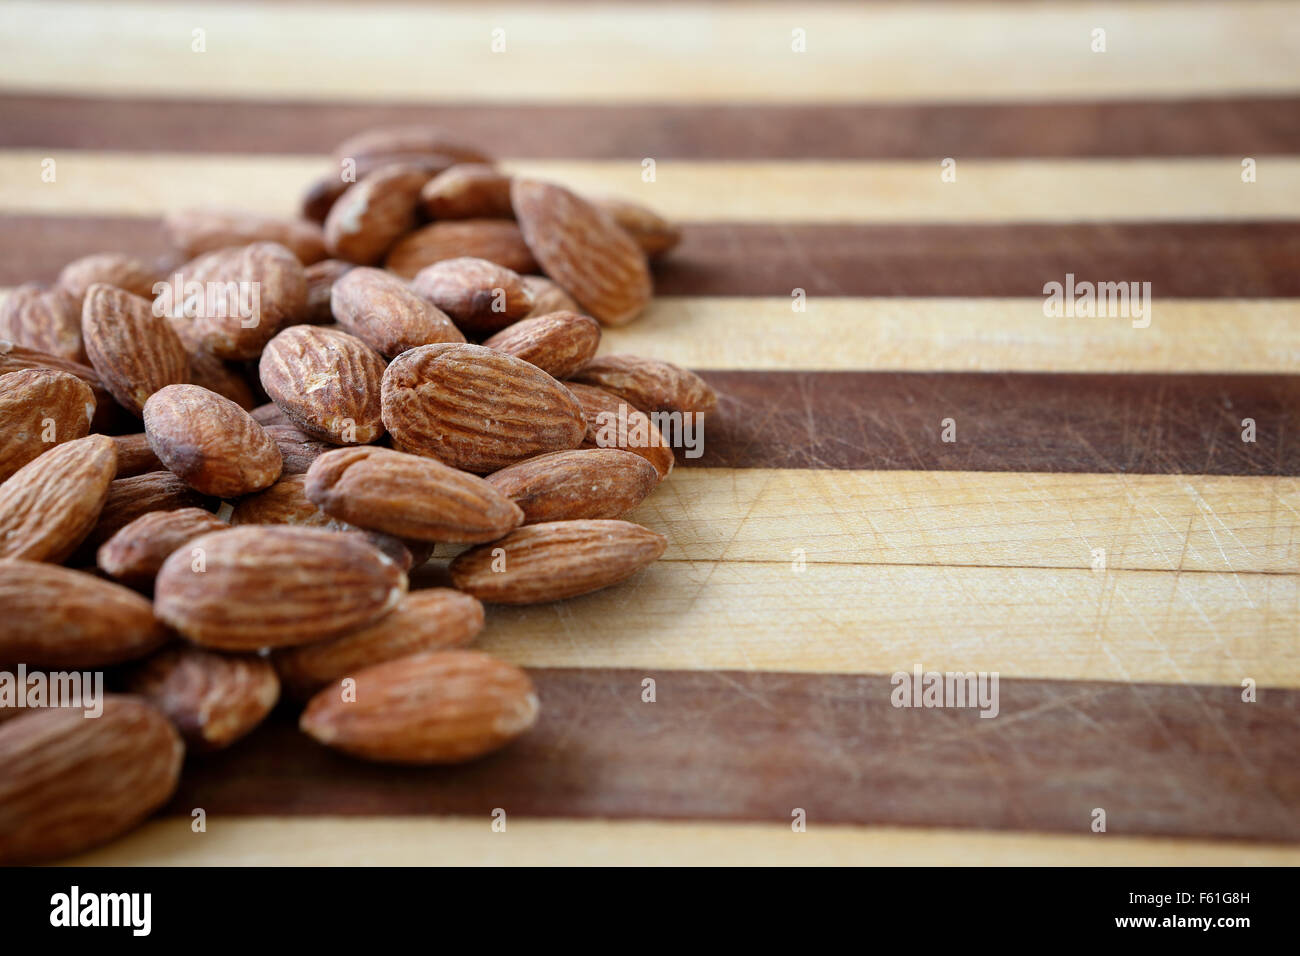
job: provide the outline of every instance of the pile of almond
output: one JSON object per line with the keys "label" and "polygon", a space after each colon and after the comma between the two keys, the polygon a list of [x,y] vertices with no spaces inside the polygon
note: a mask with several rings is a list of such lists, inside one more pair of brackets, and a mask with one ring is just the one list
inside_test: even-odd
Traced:
{"label": "pile of almond", "polygon": [[[210,209],[185,210],[165,222],[176,256],[159,264],[108,251],[67,264],[54,286],[22,285],[0,304],[0,847],[2,863],[58,858],[113,838],[167,802],[176,788],[185,749],[224,748],[248,733],[286,696],[305,702],[299,726],[318,742],[364,759],[409,764],[461,762],[496,750],[534,724],[540,704],[523,670],[465,647],[484,626],[484,603],[533,604],[577,596],[621,582],[663,554],[663,536],[621,519],[669,474],[675,460],[649,415],[709,412],[716,396],[697,375],[662,361],[625,355],[596,357],[602,327],[633,320],[651,299],[650,261],[677,243],[678,230],[648,210],[626,202],[585,199],[555,184],[507,176],[482,154],[429,127],[370,130],[339,145],[336,169],[307,191],[300,220]],[[105,671],[112,691],[93,718],[55,698],[74,675]],[[429,560],[435,544],[463,548],[444,569]],[[439,585],[408,591],[408,572],[419,566]],[[600,423],[621,420],[622,443],[603,440]]]}

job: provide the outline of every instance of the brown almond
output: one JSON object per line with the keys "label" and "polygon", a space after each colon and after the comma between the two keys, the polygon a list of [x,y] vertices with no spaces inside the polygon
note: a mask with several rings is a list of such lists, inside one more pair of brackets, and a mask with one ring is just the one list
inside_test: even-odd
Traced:
{"label": "brown almond", "polygon": [[230,399],[245,410],[251,410],[256,403],[251,388],[238,367],[219,358],[206,350],[202,342],[200,334],[191,320],[183,318],[169,317],[169,322],[187,350],[190,384],[197,385]]}
{"label": "brown almond", "polygon": [[385,371],[384,360],[360,339],[346,333],[315,326],[300,325],[287,328],[268,343],[259,361],[259,375],[263,388],[294,426],[313,437],[336,444],[369,443],[380,437],[385,431],[381,416],[379,385]]}
{"label": "brown almond", "polygon": [[200,508],[184,508],[175,510],[146,513],[121,528],[97,550],[97,565],[107,575],[128,585],[138,587],[150,587],[167,556],[203,534],[226,528],[226,524],[214,515]]}
{"label": "brown almond", "polygon": [[120,253],[109,252],[85,256],[67,264],[61,271],[58,278],[58,285],[76,299],[79,307],[91,285],[102,283],[117,287],[140,297],[152,300],[155,294],[154,286],[162,277],[153,266],[131,256]]}
{"label": "brown almond", "polygon": [[524,461],[489,475],[486,481],[522,509],[527,523],[581,519],[617,518],[636,507],[659,484],[658,472],[647,460],[626,450],[595,448],[555,452]]}
{"label": "brown almond", "polygon": [[331,302],[332,314],[342,327],[388,359],[406,350],[428,344],[465,341],[465,337],[445,313],[417,293],[403,280],[383,270],[358,266],[334,285]]}
{"label": "brown almond", "polygon": [[84,364],[87,360],[82,340],[81,323],[81,307],[77,297],[58,287],[48,289],[34,283],[27,283],[11,291],[0,304],[0,338],[33,349],[45,352],[67,361]]}
{"label": "brown almond", "polygon": [[281,471],[282,459],[277,445],[248,413],[228,399],[195,385],[173,385],[160,390],[150,397],[143,410],[144,427],[151,447],[164,465],[201,493],[216,497],[234,497],[263,489],[274,483]]}
{"label": "brown almond", "polygon": [[638,315],[650,301],[652,286],[646,257],[634,240],[607,213],[559,185],[517,177],[512,184],[512,203],[526,244],[547,275],[580,302],[583,310],[608,325],[621,325]]}
{"label": "brown almond", "polygon": [[482,603],[471,596],[450,588],[432,588],[408,594],[392,612],[373,624],[336,639],[275,651],[272,660],[284,684],[296,696],[304,696],[333,681],[357,672],[365,667],[413,654],[450,649],[468,644],[484,627],[484,611]]}
{"label": "brown almond", "polygon": [[312,324],[327,324],[334,321],[331,303],[333,287],[335,283],[354,268],[355,264],[337,259],[326,259],[305,268],[304,272],[307,283],[307,304],[301,321]]}
{"label": "brown almond", "polygon": [[236,526],[251,525],[292,525],[342,530],[348,527],[346,523],[330,516],[306,496],[306,478],[304,474],[283,475],[275,484],[263,491],[243,498],[235,504],[231,516],[231,524]]}
{"label": "brown almond", "polygon": [[509,269],[483,259],[460,257],[439,262],[422,269],[411,282],[414,291],[449,316],[462,329],[474,335],[486,335],[508,326],[528,314],[532,307],[532,298],[520,276]]}
{"label": "brown almond", "polygon": [[458,164],[434,177],[425,184],[420,197],[425,214],[432,219],[460,219],[491,218],[512,219],[513,215],[510,194],[510,177],[490,165],[480,164]]}
{"label": "brown almond", "polygon": [[604,198],[594,200],[594,204],[609,215],[614,221],[630,235],[645,254],[653,260],[663,256],[681,241],[681,229],[645,206],[621,199]]}
{"label": "brown almond", "polygon": [[302,265],[309,265],[326,257],[324,239],[321,228],[315,223],[304,220],[273,217],[237,209],[210,207],[198,207],[179,211],[165,216],[164,225],[173,244],[191,259],[213,251],[265,242],[275,243],[287,248]]}
{"label": "brown almond", "polygon": [[0,467],[0,483],[43,453],[65,442],[86,437],[94,416],[96,402],[91,388],[76,376],[52,369],[24,369],[0,376]]}
{"label": "brown almond", "polygon": [[485,219],[435,222],[410,233],[398,241],[387,254],[385,264],[388,269],[406,278],[411,278],[427,266],[443,260],[465,257],[485,259],[521,274],[536,271],[537,263],[524,240],[518,224],[509,220]]}
{"label": "brown almond", "polygon": [[310,437],[293,426],[285,424],[272,424],[264,426],[266,432],[276,444],[280,451],[282,460],[282,476],[298,475],[305,474],[314,460],[335,446]]}
{"label": "brown almond", "polygon": [[116,470],[116,453],[112,439],[101,435],[91,435],[59,445],[20,468],[0,486],[0,558],[18,558],[59,563],[68,557],[93,528],[104,505]]}
{"label": "brown almond", "polygon": [[138,417],[149,396],[166,385],[187,382],[189,373],[187,352],[166,318],[154,314],[150,301],[108,285],[96,284],[88,290],[84,300],[82,316],[83,339],[90,361],[108,390],[122,407]]}
{"label": "brown almond", "polygon": [[660,411],[705,413],[714,409],[718,401],[715,392],[706,382],[694,373],[668,362],[631,355],[598,356],[572,377],[575,382],[599,387],[624,399],[631,405],[648,412]]}
{"label": "brown almond", "polygon": [[169,638],[165,628],[155,619],[150,602],[126,587],[82,572],[50,564],[13,560],[0,562],[0,607],[4,607],[5,627],[0,630],[0,664],[9,669],[20,663],[39,668],[62,669],[99,668],[144,656],[162,645]]}
{"label": "brown almond", "polygon": [[262,426],[281,425],[293,427],[291,422],[281,409],[273,401],[257,406],[250,411],[251,416]]}
{"label": "brown almond", "polygon": [[310,702],[300,718],[300,728],[321,743],[361,759],[398,764],[440,764],[465,762],[498,749],[534,725],[540,708],[533,685],[521,668],[473,651],[453,650],[413,655],[383,662],[349,675],[355,682],[355,699],[345,700],[338,685],[325,686]]}
{"label": "brown almond", "polygon": [[134,476],[119,478],[111,482],[106,500],[98,520],[85,542],[92,548],[97,548],[122,528],[143,514],[193,507],[204,508],[212,501],[195,490],[170,471],[151,471]]}
{"label": "brown almond", "polygon": [[418,166],[393,165],[381,168],[369,174],[341,195],[331,208],[324,224],[326,247],[332,256],[352,262],[368,265],[379,261],[392,245],[415,227],[421,189],[430,176]]}
{"label": "brown almond", "polygon": [[124,414],[110,393],[104,388],[97,372],[87,365],[67,360],[45,352],[18,345],[8,340],[0,339],[0,375],[27,369],[45,368],[66,372],[84,381],[92,389],[96,405],[92,431],[106,431],[114,428]]}
{"label": "brown almond", "polygon": [[112,436],[117,453],[118,463],[116,477],[121,478],[131,477],[154,471],[165,471],[165,467],[149,445],[147,436],[143,433]]}
{"label": "brown almond", "polygon": [[499,540],[467,550],[452,561],[449,569],[455,586],[485,602],[505,604],[532,604],[564,599],[592,592],[622,581],[660,557],[666,548],[666,538],[634,523],[615,520],[574,520],[525,525]]}
{"label": "brown almond", "polygon": [[275,669],[268,660],[258,656],[218,654],[195,647],[180,646],[161,651],[134,670],[127,680],[128,689],[153,704],[172,721],[188,745],[196,750],[209,751],[227,747],[259,725],[279,700],[280,684]]}
{"label": "brown almond", "polygon": [[522,320],[504,329],[483,342],[484,346],[522,359],[538,367],[560,380],[568,378],[584,367],[597,351],[601,337],[601,328],[593,318],[573,312],[559,312]]}
{"label": "brown almond", "polygon": [[473,472],[489,472],[540,453],[578,447],[587,428],[580,406],[563,385],[531,364],[484,347],[467,345],[427,345],[401,354],[389,366],[382,380],[383,421],[402,450],[436,459],[455,468]]}
{"label": "brown almond", "polygon": [[588,426],[582,448],[617,448],[627,450],[644,458],[652,464],[662,480],[672,471],[675,461],[673,450],[650,418],[618,396],[599,388],[568,381],[566,386],[581,405]]}
{"label": "brown almond", "polygon": [[407,591],[407,577],[392,560],[357,536],[303,527],[249,526],[211,533],[194,540],[166,560],[155,582],[155,614],[193,642],[213,649],[238,651],[299,644],[334,637],[369,624],[391,611]]}
{"label": "brown almond", "polygon": [[429,178],[442,173],[457,162],[446,155],[417,153],[410,154],[378,154],[341,161],[338,169],[322,176],[312,182],[302,196],[300,207],[303,218],[324,225],[331,209],[341,196],[360,180],[381,168],[388,166],[401,165],[418,168]]}
{"label": "brown almond", "polygon": [[328,514],[348,523],[408,539],[460,543],[479,543],[500,537],[523,522],[523,512],[483,479],[433,460],[378,447],[337,449],[318,458],[307,473],[306,496]]}
{"label": "brown almond", "polygon": [[581,308],[575,300],[557,284],[544,276],[526,275],[521,279],[533,298],[533,308],[525,318],[530,318],[560,312],[570,312],[581,313]]}
{"label": "brown almond", "polygon": [[139,698],[106,694],[101,716],[87,720],[79,709],[53,708],[30,712],[0,725],[0,808],[0,865],[25,864],[57,859],[100,845],[135,827],[173,795],[178,782],[184,751],[180,736],[162,713]]}
{"label": "brown almond", "polygon": [[340,161],[353,160],[360,166],[365,161],[391,161],[394,157],[413,158],[439,157],[452,163],[491,163],[490,157],[473,147],[463,143],[447,132],[435,126],[416,124],[374,127],[362,131],[341,142],[334,151],[334,158]]}

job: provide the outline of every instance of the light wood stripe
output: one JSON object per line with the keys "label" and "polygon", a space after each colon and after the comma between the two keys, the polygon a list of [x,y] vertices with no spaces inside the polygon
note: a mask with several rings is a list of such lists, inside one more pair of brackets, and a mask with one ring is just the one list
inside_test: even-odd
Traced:
{"label": "light wood stripe", "polygon": [[[664,161],[657,163],[654,183],[644,183],[640,159],[588,161],[552,160],[510,161],[502,165],[517,173],[555,180],[587,194],[619,196],[648,204],[662,214],[684,222],[941,223],[1239,220],[1284,220],[1300,218],[1300,157],[1260,158],[1254,183],[1241,182],[1241,157],[1218,158],[957,160],[956,182],[942,182],[939,161],[794,162]],[[231,204],[268,213],[294,214],[306,186],[331,167],[318,157],[132,153],[65,150],[7,150],[0,153],[0,212],[78,215],[153,215],[201,203]],[[43,160],[55,159],[57,181],[42,182]]]}
{"label": "light wood stripe", "polygon": [[1102,834],[1072,836],[913,828],[819,825],[813,816],[802,834],[782,825],[508,817],[505,832],[493,832],[488,818],[253,817],[210,816],[205,833],[192,833],[189,817],[158,819],[111,845],[64,862],[76,866],[232,866],[255,865],[337,866],[368,865],[415,866],[589,865],[600,866],[836,865],[1071,866],[1300,865],[1300,848],[1243,842],[1124,837]]}
{"label": "light wood stripe", "polygon": [[[29,1],[3,6],[0,83],[14,88],[120,94],[149,93],[175,97],[300,97],[308,99],[504,100],[565,101],[746,101],[787,102],[1088,98],[1274,92],[1300,88],[1293,63],[1298,27],[1292,6],[1281,2],[1138,2],[1122,6],[952,3],[763,5],[622,3],[608,7],[584,3],[472,6],[468,4],[329,6],[222,4],[196,11],[144,3],[49,3]],[[1091,53],[1092,30],[1107,30],[1107,53]],[[192,53],[192,30],[205,29],[207,53]],[[492,53],[492,29],[505,29],[506,52]],[[791,52],[794,29],[806,30],[806,53]]]}

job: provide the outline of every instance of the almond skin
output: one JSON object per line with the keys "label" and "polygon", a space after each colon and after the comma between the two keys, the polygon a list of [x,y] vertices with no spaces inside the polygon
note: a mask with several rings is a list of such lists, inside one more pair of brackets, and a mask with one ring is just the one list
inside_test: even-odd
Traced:
{"label": "almond skin", "polygon": [[506,327],[529,313],[533,304],[532,296],[518,274],[509,269],[484,259],[468,257],[459,257],[438,262],[421,270],[412,281],[412,289],[447,315],[462,329],[474,335],[486,335]]}
{"label": "almond skin", "polygon": [[595,591],[622,581],[661,556],[667,543],[664,537],[638,525],[618,520],[574,520],[525,525],[500,540],[467,550],[452,561],[449,569],[455,586],[485,602],[505,604],[532,604],[564,599]]}
{"label": "almond skin", "polygon": [[259,376],[264,389],[293,425],[312,437],[335,444],[369,443],[384,433],[379,397],[379,384],[385,372],[383,359],[361,340],[344,332],[301,324],[284,330],[266,346],[259,363]]}
{"label": "almond skin", "polygon": [[340,196],[329,211],[324,224],[326,248],[335,258],[366,265],[379,261],[395,241],[415,228],[421,187],[429,180],[428,174],[417,166],[393,165],[380,168],[364,177]]}
{"label": "almond skin", "polygon": [[456,648],[467,644],[482,630],[484,623],[483,604],[471,596],[450,588],[432,588],[409,593],[394,611],[372,624],[337,639],[274,651],[272,660],[285,686],[296,696],[302,697],[331,682],[355,673],[365,667],[412,654]]}
{"label": "almond skin", "polygon": [[559,312],[570,312],[581,313],[581,308],[575,300],[558,285],[546,277],[534,275],[526,275],[522,277],[525,286],[533,296],[534,305],[532,311],[524,318],[529,318]]}
{"label": "almond skin", "polygon": [[347,527],[346,523],[327,514],[308,498],[306,492],[307,475],[284,475],[271,487],[259,493],[247,496],[235,504],[231,517],[231,525],[292,525],[341,530]]}
{"label": "almond skin", "polygon": [[195,385],[173,385],[160,390],[150,397],[143,410],[145,430],[151,447],[165,466],[203,494],[218,497],[234,497],[267,488],[280,476],[282,461],[278,446],[248,413],[228,399]]}
{"label": "almond skin", "polygon": [[85,542],[96,549],[127,524],[144,514],[190,507],[204,507],[212,501],[195,490],[170,471],[151,471],[139,475],[115,479],[110,484],[106,501],[98,520]]}
{"label": "almond skin", "polygon": [[111,436],[117,452],[118,465],[116,474],[117,478],[133,477],[150,472],[167,470],[149,445],[147,436],[143,433],[126,435]]}
{"label": "almond skin", "polygon": [[190,258],[218,250],[264,242],[276,243],[288,249],[302,265],[309,265],[326,257],[323,233],[317,224],[303,220],[270,217],[243,210],[212,207],[198,207],[179,211],[165,217],[164,226],[173,244]]}
{"label": "almond skin", "polygon": [[150,602],[127,588],[92,575],[51,564],[14,560],[0,562],[0,606],[5,609],[5,628],[0,631],[0,666],[10,669],[19,663],[41,668],[60,669],[97,668],[145,656],[168,641],[166,629],[155,619]]}
{"label": "almond skin", "polygon": [[510,177],[490,165],[480,164],[458,164],[434,177],[422,189],[420,198],[425,214],[432,219],[514,218],[510,195]]}
{"label": "almond skin", "polygon": [[301,527],[239,527],[202,536],[167,558],[155,582],[155,614],[196,644],[218,650],[249,651],[266,647],[289,646],[334,637],[371,623],[393,609],[407,592],[407,577],[392,560],[357,536]]}
{"label": "almond skin", "polygon": [[34,283],[27,283],[13,290],[0,305],[0,339],[5,340],[53,355],[64,360],[83,364],[87,362],[81,331],[81,305],[77,297],[60,288],[48,289]]}
{"label": "almond skin", "polygon": [[86,256],[69,263],[60,271],[57,284],[76,299],[79,307],[91,285],[102,283],[117,287],[138,296],[151,300],[154,296],[154,286],[162,277],[153,267],[133,257],[118,253],[109,252]]}
{"label": "almond skin", "polygon": [[600,326],[593,318],[573,312],[558,312],[522,320],[504,329],[483,342],[484,346],[522,359],[538,367],[560,380],[569,378],[586,365],[594,356],[599,346],[601,335]]}
{"label": "almond skin", "polygon": [[414,540],[477,544],[501,537],[523,522],[524,513],[483,479],[427,458],[376,447],[337,449],[318,458],[307,473],[306,496],[328,514],[351,524]]}
{"label": "almond skin", "polygon": [[451,163],[491,163],[491,158],[477,149],[460,142],[445,130],[435,126],[420,124],[373,127],[360,132],[340,143],[333,152],[336,160],[352,159],[360,166],[365,162],[389,160],[395,156],[436,157]]}
{"label": "almond skin", "polygon": [[301,729],[321,743],[361,759],[397,764],[441,764],[465,762],[498,749],[534,725],[540,707],[531,681],[520,668],[473,651],[455,650],[406,656],[374,665],[350,675],[355,681],[355,701],[344,702],[337,684],[325,687],[310,701],[300,720]]}
{"label": "almond skin", "polygon": [[577,447],[585,436],[586,424],[576,400],[559,382],[529,363],[477,345],[430,345],[408,351],[397,357],[384,374],[382,385],[383,420],[402,450],[434,458],[455,468],[478,473],[489,472],[540,453]]}
{"label": "almond skin", "polygon": [[436,262],[465,256],[489,260],[521,274],[536,271],[537,263],[525,242],[519,226],[514,221],[491,219],[473,219],[468,220],[436,222],[410,233],[398,241],[389,252],[385,262],[388,269],[406,278],[412,278],[422,269]]}
{"label": "almond skin", "polygon": [[525,242],[546,274],[575,298],[587,312],[607,325],[622,325],[637,316],[649,302],[652,286],[646,257],[634,240],[604,211],[558,185],[528,179],[515,179],[512,185],[512,202]]}
{"label": "almond skin", "polygon": [[0,483],[41,454],[65,442],[86,437],[97,405],[92,390],[84,381],[68,373],[50,369],[25,369],[0,376],[0,479]]}
{"label": "almond skin", "polygon": [[595,386],[623,398],[631,405],[649,412],[668,411],[706,413],[716,408],[717,398],[713,389],[697,375],[668,362],[631,355],[606,355],[594,359],[572,377],[575,382]]}
{"label": "almond skin", "polygon": [[168,556],[192,540],[204,534],[227,528],[226,524],[209,512],[199,508],[185,508],[176,510],[146,513],[118,530],[97,552],[97,565],[108,576],[134,587],[149,587]]}
{"label": "almond skin", "polygon": [[428,344],[465,341],[465,337],[445,313],[417,293],[403,280],[383,270],[360,267],[353,270],[334,284],[331,299],[331,309],[334,317],[345,330],[360,339],[381,355],[390,359],[409,349]]}
{"label": "almond skin", "polygon": [[659,473],[647,460],[628,451],[596,448],[557,452],[536,457],[494,473],[485,480],[523,510],[527,523],[581,519],[617,518],[636,507],[659,483]]}
{"label": "almond skin", "polygon": [[91,435],[58,446],[19,469],[0,486],[0,557],[59,563],[69,556],[94,527],[107,498],[110,484],[116,472],[116,452],[112,439],[101,435]]}
{"label": "almond skin", "polygon": [[27,864],[60,858],[97,846],[133,828],[170,799],[177,786],[185,747],[165,715],[139,698],[105,694],[101,716],[87,720],[79,709],[55,708],[33,711],[0,724],[0,765],[6,769],[0,777],[0,865]]}
{"label": "almond skin", "polygon": [[327,324],[335,320],[331,306],[332,291],[335,283],[354,268],[355,264],[336,259],[326,259],[305,268],[304,272],[307,283],[307,303],[302,319],[305,323],[316,324]]}
{"label": "almond skin", "polygon": [[187,382],[189,376],[188,357],[184,346],[166,318],[154,315],[151,303],[145,299],[108,285],[95,284],[86,292],[82,312],[82,332],[87,354],[104,385],[122,407],[138,418],[150,394],[167,385]]}
{"label": "almond skin", "polygon": [[[587,431],[582,448],[611,447],[623,448],[646,459],[656,468],[661,481],[671,473],[675,463],[673,451],[649,417],[618,396],[599,388],[568,381],[565,385],[580,403],[587,423]],[[626,426],[620,435],[619,421],[626,422]],[[610,436],[616,440],[614,444],[607,443]],[[644,442],[638,439],[644,435]],[[619,443],[625,439],[627,444]]]}
{"label": "almond skin", "polygon": [[310,437],[292,425],[273,425],[264,426],[266,433],[276,444],[281,454],[282,462],[281,477],[305,474],[314,460],[335,446]]}
{"label": "almond skin", "polygon": [[655,259],[663,256],[680,242],[682,232],[679,228],[645,206],[625,200],[607,198],[594,200],[594,204],[609,215],[615,222],[629,234],[648,257]]}
{"label": "almond skin", "polygon": [[162,650],[132,672],[127,681],[128,688],[154,705],[172,721],[189,747],[203,752],[227,747],[259,725],[279,700],[280,686],[275,669],[268,660],[254,655],[227,655],[184,646]]}

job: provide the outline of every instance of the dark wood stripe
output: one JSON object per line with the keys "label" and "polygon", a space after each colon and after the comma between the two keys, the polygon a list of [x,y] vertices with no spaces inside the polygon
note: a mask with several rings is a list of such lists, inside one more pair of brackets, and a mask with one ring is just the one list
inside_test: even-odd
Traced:
{"label": "dark wood stripe", "polygon": [[[936,826],[1089,834],[1095,807],[1106,810],[1107,834],[1215,837],[1300,842],[1300,765],[1294,760],[1294,742],[1300,734],[1300,692],[1264,689],[1256,703],[1242,703],[1239,688],[1022,680],[999,681],[1000,715],[986,720],[973,709],[895,709],[888,676],[590,669],[533,671],[543,704],[538,728],[506,750],[475,764],[435,769],[372,766],[337,756],[303,737],[285,712],[227,753],[190,757],[170,813],[249,814],[467,815],[488,821],[495,807],[515,816],[747,820],[789,825],[794,808],[805,809],[809,827],[833,824]],[[642,679],[656,679],[657,703],[642,703]]]}
{"label": "dark wood stripe", "polygon": [[220,101],[87,97],[13,93],[0,96],[0,147],[199,152],[281,153],[328,152],[341,140],[366,126],[414,123],[439,124],[495,155],[520,158],[845,159],[1234,155],[1251,156],[1300,152],[1300,97],[1258,97],[1159,101],[922,105],[443,105]]}
{"label": "dark wood stripe", "polygon": [[[1074,272],[1077,281],[1151,281],[1157,310],[1160,298],[1300,297],[1300,222],[1242,222],[1238,223],[1177,223],[1010,225],[852,225],[690,224],[680,247],[657,269],[656,292],[669,295],[788,296],[797,287],[814,296],[1041,296],[1044,284]],[[151,218],[0,215],[0,285],[52,280],[64,263],[81,255],[113,248],[153,257],[168,250],[157,220]]]}
{"label": "dark wood stripe", "polygon": [[[681,464],[730,468],[878,469],[1252,475],[1300,475],[1300,376],[1232,375],[920,373],[704,371],[703,375],[720,393],[719,409],[705,420],[704,455],[693,461],[677,456]],[[1255,419],[1256,442],[1242,442],[1243,420]],[[955,420],[956,442],[942,442],[943,420]]]}

